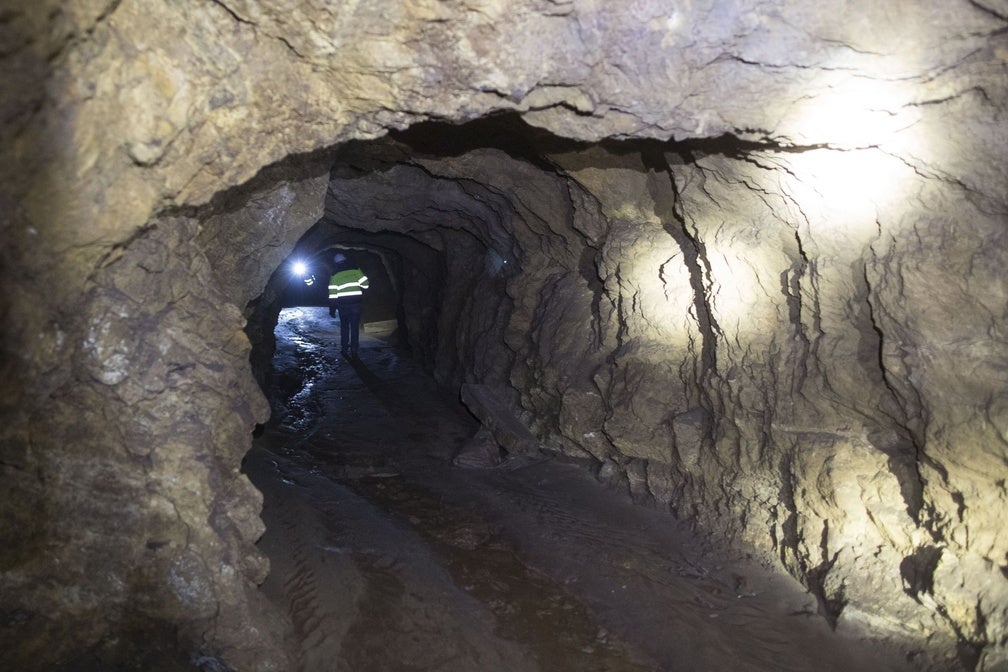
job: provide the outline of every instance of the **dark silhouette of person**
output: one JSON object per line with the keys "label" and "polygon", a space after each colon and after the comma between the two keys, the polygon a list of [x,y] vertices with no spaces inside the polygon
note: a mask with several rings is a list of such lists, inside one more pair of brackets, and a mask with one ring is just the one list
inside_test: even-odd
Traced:
{"label": "dark silhouette of person", "polygon": [[335,270],[329,280],[329,311],[332,318],[339,311],[340,327],[340,345],[342,354],[350,358],[356,358],[358,354],[360,319],[364,291],[369,288],[368,278],[360,268],[351,266],[346,256],[338,252],[334,257]]}

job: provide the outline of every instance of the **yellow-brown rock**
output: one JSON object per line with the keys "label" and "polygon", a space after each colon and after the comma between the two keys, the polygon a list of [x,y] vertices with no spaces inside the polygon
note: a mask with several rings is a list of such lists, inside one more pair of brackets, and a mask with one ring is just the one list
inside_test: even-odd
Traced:
{"label": "yellow-brown rock", "polygon": [[[930,654],[929,665],[995,672],[1008,666],[1008,363],[1008,166],[1006,4],[998,0],[964,3],[850,2],[843,17],[823,3],[530,0],[284,2],[115,0],[66,3],[49,0],[0,8],[0,147],[2,385],[0,439],[0,645],[14,669],[155,669],[186,669],[196,658],[243,670],[288,670],[283,619],[267,609],[256,588],[268,569],[257,551],[259,495],[240,472],[241,460],[269,408],[248,364],[268,354],[278,286],[274,271],[298,241],[382,246],[403,258],[401,303],[414,350],[447,386],[475,382],[508,388],[508,400],[547,449],[591,458],[633,491],[751,549],[803,580],[837,628],[865,628]],[[432,119],[442,126],[400,131]]]}

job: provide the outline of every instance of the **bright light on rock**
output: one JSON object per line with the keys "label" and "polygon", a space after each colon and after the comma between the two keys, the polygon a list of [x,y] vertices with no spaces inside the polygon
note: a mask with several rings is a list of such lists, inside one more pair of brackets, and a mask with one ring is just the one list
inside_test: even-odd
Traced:
{"label": "bright light on rock", "polygon": [[879,146],[889,141],[895,136],[911,129],[921,116],[919,110],[911,104],[897,83],[881,80],[832,77],[823,83],[823,88],[815,92],[792,108],[792,121],[799,130],[804,144],[822,144],[837,148],[862,148]]}
{"label": "bright light on rock", "polygon": [[866,149],[842,151],[823,149],[790,155],[786,157],[787,170],[781,176],[782,185],[795,202],[801,204],[801,211],[808,220],[829,223],[824,227],[817,227],[817,233],[835,238],[850,238],[851,243],[862,243],[878,234],[878,222],[881,212],[906,201],[915,182],[912,168],[902,161],[878,149]]}

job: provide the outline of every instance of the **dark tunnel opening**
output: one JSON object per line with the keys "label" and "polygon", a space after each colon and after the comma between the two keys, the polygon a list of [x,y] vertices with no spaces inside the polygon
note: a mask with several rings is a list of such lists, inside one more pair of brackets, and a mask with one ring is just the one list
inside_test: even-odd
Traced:
{"label": "dark tunnel opening", "polygon": [[[512,353],[506,348],[487,357],[491,340],[503,341],[503,329],[511,313],[506,283],[521,271],[522,246],[514,239],[515,208],[505,193],[474,179],[430,175],[412,157],[457,157],[488,146],[528,163],[535,155],[527,138],[532,130],[510,115],[459,126],[431,123],[392,136],[391,142],[351,143],[337,152],[326,197],[325,215],[301,236],[290,254],[272,274],[262,294],[249,303],[247,330],[253,348],[251,358],[254,376],[272,400],[270,360],[276,348],[272,333],[282,308],[296,304],[323,306],[327,301],[322,281],[310,288],[291,274],[291,264],[304,260],[323,277],[328,275],[332,251],[346,250],[359,261],[367,275],[379,279],[363,303],[362,324],[395,322],[390,342],[409,353],[448,390],[467,382],[505,383]],[[360,194],[355,193],[357,183],[365,186]],[[391,204],[385,212],[380,204]]]}
{"label": "dark tunnel opening", "polygon": [[[297,258],[322,259],[331,249],[356,249],[368,255],[370,269],[381,268],[392,289],[365,303],[365,321],[396,319],[398,345],[413,351],[423,366],[449,387],[478,379],[496,385],[508,384],[509,360],[489,369],[469,362],[487,347],[470,340],[457,344],[439,334],[453,335],[455,324],[477,296],[500,295],[501,306],[477,319],[483,335],[501,336],[510,311],[507,283],[522,272],[522,259],[531,255],[539,259],[547,275],[577,273],[593,296],[592,331],[599,330],[598,302],[606,291],[600,275],[603,238],[599,221],[578,222],[579,209],[598,209],[595,197],[567,174],[571,168],[621,168],[642,173],[660,168],[638,160],[647,153],[665,157],[674,164],[706,152],[742,154],[759,146],[723,137],[706,144],[608,140],[595,144],[566,139],[525,124],[518,116],[507,112],[456,125],[429,121],[389,134],[385,141],[354,141],[339,149],[333,163],[325,215],[300,238],[289,258],[273,273],[263,293],[249,304],[249,335],[253,345],[253,369],[262,386],[273,344],[269,333],[281,306],[296,300],[322,306],[324,302],[321,286],[311,295],[291,280],[284,266]],[[496,186],[490,165],[517,173],[509,179],[554,184],[564,202],[549,204],[539,213],[535,188],[524,201],[513,185]],[[441,176],[430,171],[424,161],[460,164]],[[574,232],[555,231],[549,219],[560,218]],[[473,162],[484,164],[473,177],[465,174]],[[391,204],[387,212],[367,202]],[[587,219],[603,219],[602,213],[588,212]],[[369,183],[355,195],[355,182]],[[516,221],[523,228],[524,240],[514,229]],[[394,301],[395,316],[389,315],[389,301]],[[400,203],[415,195],[417,204]],[[700,258],[695,274],[704,272]],[[520,348],[507,343],[509,354]],[[458,286],[465,291],[445,291]]]}

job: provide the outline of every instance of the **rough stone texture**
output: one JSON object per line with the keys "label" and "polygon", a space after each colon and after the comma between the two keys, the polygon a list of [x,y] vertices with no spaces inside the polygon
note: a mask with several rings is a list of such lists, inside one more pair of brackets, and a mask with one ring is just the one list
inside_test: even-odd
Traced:
{"label": "rough stone texture", "polygon": [[[196,243],[196,224],[183,219],[161,218],[93,274],[81,303],[89,310],[63,316],[63,330],[84,337],[65,343],[71,365],[66,381],[28,421],[25,438],[15,436],[3,458],[7,479],[20,497],[5,500],[5,525],[4,610],[14,616],[5,646],[7,660],[16,669],[31,669],[48,661],[72,661],[81,668],[171,666],[161,656],[182,666],[188,654],[228,660],[240,643],[244,656],[259,656],[263,669],[279,669],[282,662],[267,640],[284,632],[274,616],[258,613],[266,604],[254,587],[268,572],[267,563],[251,546],[264,530],[258,516],[262,498],[237,471],[252,427],[266,418],[266,409],[245,364],[250,350],[241,315],[216,287],[210,265]],[[121,636],[121,647],[108,642]]]}
{"label": "rough stone texture", "polygon": [[[143,668],[159,650],[165,666],[220,660],[239,669],[280,669],[282,626],[258,611],[257,495],[237,471],[253,425],[265,419],[265,404],[250,375],[242,315],[254,317],[248,334],[265,350],[276,284],[267,277],[320,215],[327,161],[336,160],[323,219],[301,245],[357,244],[382,253],[402,289],[404,327],[415,352],[445,384],[510,385],[509,404],[550,448],[597,460],[601,474],[709,529],[747,543],[806,582],[831,621],[903,639],[925,665],[999,670],[1008,665],[1008,538],[1005,529],[1008,426],[1006,109],[1006,2],[846,2],[843,15],[823,3],[493,0],[345,3],[91,1],[68,4],[51,1],[0,7],[2,147],[0,184],[3,345],[0,443],[2,643],[23,669],[55,669],[70,660]],[[446,132],[434,149],[415,136],[379,147],[345,145],[428,119],[463,121],[506,109],[566,139],[627,141],[590,147],[534,135],[453,147]]]}
{"label": "rough stone texture", "polygon": [[[995,670],[1007,596],[998,564],[979,569],[1001,550],[973,552],[948,522],[973,507],[955,493],[942,508],[949,485],[928,452],[940,450],[934,439],[917,439],[893,379],[906,380],[888,360],[878,305],[901,312],[903,326],[933,307],[880,297],[873,274],[886,221],[902,222],[908,214],[885,190],[903,188],[922,195],[940,186],[893,160],[886,185],[866,184],[849,154],[816,149],[805,153],[724,141],[583,148],[534,134],[502,151],[478,146],[523,133],[518,126],[478,125],[456,130],[453,157],[409,156],[408,149],[436,146],[428,136],[444,130],[422,129],[399,136],[403,144],[365,145],[342,153],[330,185],[326,217],[311,235],[347,236],[347,229],[410,235],[444,256],[440,295],[406,305],[407,314],[438,312],[440,346],[423,348],[437,377],[452,384],[504,375],[518,394],[511,411],[528,418],[546,447],[599,461],[599,476],[691,519],[704,529],[731,536],[804,580],[819,600],[822,614],[837,626],[893,639],[937,667],[982,664]],[[851,182],[796,199],[803,160],[824,171],[836,160]],[[999,495],[1004,469],[992,463],[989,476],[969,486],[984,502]],[[999,220],[974,214],[973,227],[988,238]],[[949,436],[953,452],[974,450],[970,436]],[[950,289],[960,280],[937,266],[929,271]],[[876,198],[869,218],[857,209],[860,192]],[[1003,247],[974,251],[974,255],[1004,257]],[[973,299],[955,288],[958,311]],[[522,157],[520,147],[540,147],[543,155]],[[987,515],[995,530],[1000,520],[996,503]],[[920,235],[920,249],[943,244]],[[488,289],[494,277],[506,286],[494,294]],[[994,287],[1003,282],[993,270],[986,280]],[[932,287],[928,304],[943,293]],[[509,266],[496,251],[509,250]],[[944,570],[950,583],[937,586]]]}
{"label": "rough stone texture", "polygon": [[452,461],[453,464],[464,468],[481,469],[498,467],[502,462],[501,448],[497,441],[486,427],[481,427],[474,436],[461,447]]}
{"label": "rough stone texture", "polygon": [[460,398],[472,414],[477,417],[494,438],[500,447],[511,455],[536,455],[539,451],[537,440],[531,433],[510,411],[496,390],[486,385],[463,384],[460,391]]}

